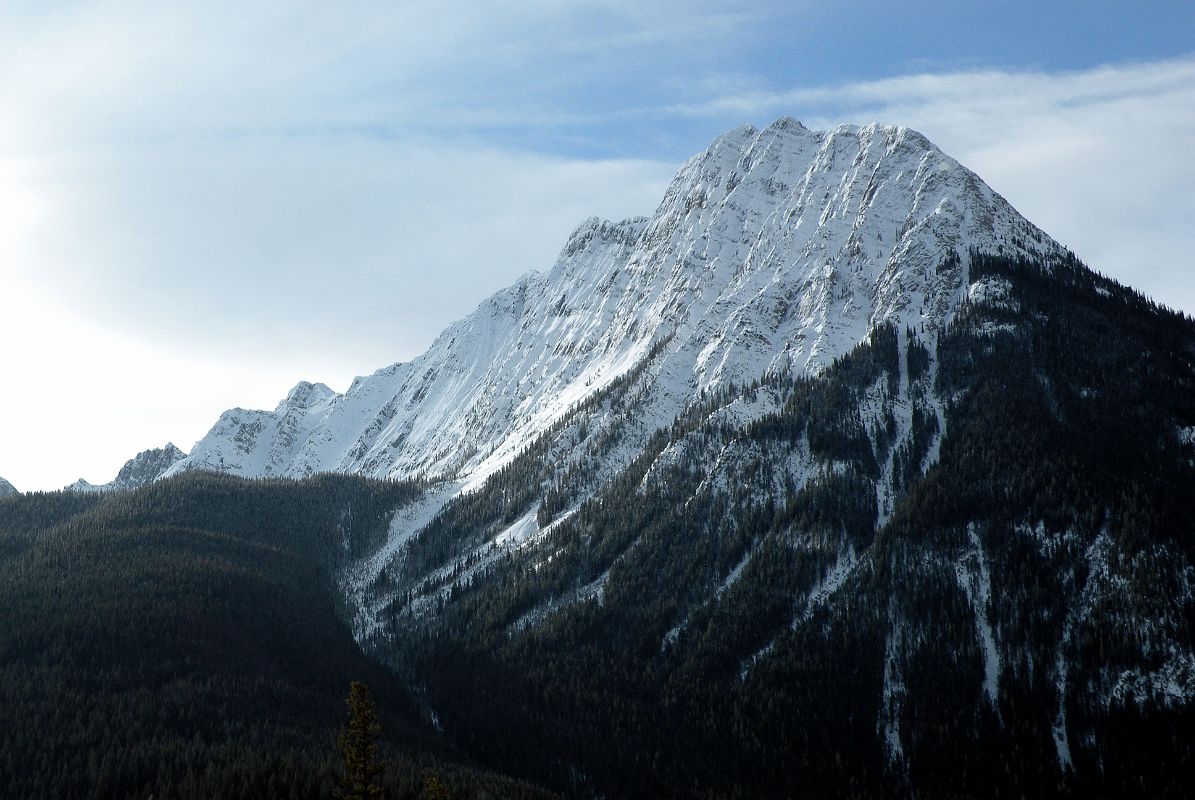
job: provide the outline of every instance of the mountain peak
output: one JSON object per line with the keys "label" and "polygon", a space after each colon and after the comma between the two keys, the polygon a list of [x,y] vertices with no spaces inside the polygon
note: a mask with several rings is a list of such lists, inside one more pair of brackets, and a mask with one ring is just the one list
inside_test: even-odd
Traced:
{"label": "mountain peak", "polygon": [[110,484],[103,484],[99,485],[93,484],[83,478],[79,478],[74,482],[64,487],[64,491],[79,493],[94,493],[108,491]]}
{"label": "mountain peak", "polygon": [[288,393],[275,409],[275,413],[281,413],[287,409],[298,410],[307,410],[337,395],[334,390],[322,383],[313,383],[306,381],[299,381]]}
{"label": "mountain peak", "polygon": [[87,493],[94,492],[103,492],[134,489],[151,483],[161,477],[174,465],[185,458],[186,454],[173,444],[168,442],[164,447],[148,449],[140,452],[123,465],[114,479],[106,484],[93,484],[82,478],[64,488],[67,491]]}
{"label": "mountain peak", "polygon": [[177,462],[185,457],[184,453],[169,441],[164,447],[149,449],[141,452],[122,466],[111,487],[118,489],[132,489],[151,483],[158,478]]}
{"label": "mountain peak", "polygon": [[0,498],[21,494],[12,484],[0,476]]}
{"label": "mountain peak", "polygon": [[811,131],[793,117],[781,117],[762,130],[747,124],[726,132],[681,166],[654,214],[616,222],[590,217],[573,230],[551,270],[529,274],[481,303],[475,312],[447,327],[423,355],[356,380],[342,396],[319,384],[299,383],[273,411],[227,411],[191,454],[170,470],[207,468],[247,475],[304,475],[320,471],[356,472],[381,477],[435,477],[480,480],[507,462],[574,407],[655,356],[659,378],[645,426],[666,425],[703,390],[757,379],[766,373],[819,372],[884,325],[919,328],[932,340],[966,296],[969,252],[1042,253],[1060,249],[975,176],[912,129],[874,124]]}
{"label": "mountain peak", "polygon": [[766,131],[779,131],[790,130],[806,132],[809,130],[798,120],[791,116],[783,115],[767,126]]}

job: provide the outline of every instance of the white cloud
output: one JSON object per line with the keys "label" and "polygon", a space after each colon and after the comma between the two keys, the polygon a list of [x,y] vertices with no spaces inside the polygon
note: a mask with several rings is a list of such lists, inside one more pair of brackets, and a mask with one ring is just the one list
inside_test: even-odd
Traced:
{"label": "white cloud", "polygon": [[524,125],[538,117],[551,120],[581,119],[592,111],[585,99],[603,84],[649,86],[653,66],[663,75],[703,52],[689,44],[716,40],[721,47],[731,46],[758,15],[742,12],[737,2],[635,3],[620,0],[502,4],[468,0],[423,4],[375,2],[320,3],[309,0],[287,3],[236,3],[220,0],[196,4],[126,2],[72,5],[51,12],[41,8],[0,19],[0,106],[6,110],[0,145],[40,150],[48,144],[112,142],[128,145],[163,138],[289,133],[300,135],[379,127],[402,133],[433,130],[462,121],[479,124]]}
{"label": "white cloud", "polygon": [[58,488],[84,475],[95,483],[111,479],[125,459],[142,449],[161,446],[170,438],[186,448],[214,422],[213,409],[243,404],[272,405],[293,382],[293,372],[303,366],[291,353],[255,364],[217,359],[194,347],[164,347],[145,337],[133,338],[76,316],[33,287],[7,276],[0,297],[0,338],[3,354],[4,391],[0,393],[0,473],[22,490]]}
{"label": "white cloud", "polygon": [[0,237],[0,257],[28,280],[50,290],[75,309],[134,332],[148,328],[162,335],[188,339],[205,314],[220,321],[202,332],[213,347],[244,346],[245,338],[269,331],[291,337],[295,347],[311,347],[329,339],[366,347],[376,364],[417,353],[447,321],[465,314],[483,297],[529,269],[548,269],[571,228],[591,213],[618,217],[652,210],[673,167],[644,161],[584,162],[462,147],[352,138],[324,142],[270,138],[193,151],[177,146],[143,149],[135,159],[124,153],[55,164],[51,170],[7,177],[5,197],[41,199],[32,204],[56,212],[31,215]]}

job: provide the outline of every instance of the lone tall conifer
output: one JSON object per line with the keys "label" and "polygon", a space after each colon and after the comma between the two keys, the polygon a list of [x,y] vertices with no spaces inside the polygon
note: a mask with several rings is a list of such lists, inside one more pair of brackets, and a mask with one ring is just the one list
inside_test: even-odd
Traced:
{"label": "lone tall conifer", "polygon": [[346,702],[349,710],[349,721],[347,726],[341,730],[338,740],[338,748],[343,760],[343,773],[338,782],[334,796],[340,800],[382,800],[385,793],[378,780],[385,767],[384,763],[377,760],[377,742],[381,729],[375,705],[365,684],[353,680]]}

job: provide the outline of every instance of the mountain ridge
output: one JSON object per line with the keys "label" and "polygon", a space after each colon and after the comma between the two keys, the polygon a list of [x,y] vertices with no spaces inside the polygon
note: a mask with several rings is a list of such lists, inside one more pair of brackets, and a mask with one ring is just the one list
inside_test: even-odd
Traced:
{"label": "mountain ridge", "polygon": [[[811,132],[793,118],[783,117],[761,131],[746,125],[724,134],[681,167],[653,216],[613,222],[591,218],[578,225],[548,273],[529,272],[445,330],[424,354],[357,379],[343,395],[322,390],[313,402],[294,402],[301,383],[272,412],[231,409],[167,475],[198,468],[246,476],[301,476],[323,471],[353,472],[377,477],[485,480],[564,414],[637,364],[656,343],[670,337],[678,352],[667,369],[675,396],[652,414],[658,425],[666,424],[694,394],[731,381],[750,381],[770,370],[797,368],[816,373],[885,322],[936,329],[945,322],[965,291],[966,255],[973,245],[1024,253],[1064,252],[974,175],[911,129],[872,125]],[[960,255],[951,274],[939,274],[947,250]]]}
{"label": "mountain ridge", "polygon": [[113,480],[104,484],[94,485],[82,478],[64,488],[67,491],[86,493],[97,493],[135,489],[153,482],[164,475],[174,464],[185,458],[186,454],[173,444],[168,442],[164,447],[146,449],[124,463]]}

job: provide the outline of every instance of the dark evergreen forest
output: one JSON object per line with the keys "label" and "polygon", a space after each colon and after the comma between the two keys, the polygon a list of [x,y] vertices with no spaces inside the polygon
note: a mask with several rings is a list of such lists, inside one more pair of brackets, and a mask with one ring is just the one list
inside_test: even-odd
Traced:
{"label": "dark evergreen forest", "polygon": [[543,793],[478,768],[434,734],[407,690],[390,671],[362,653],[353,640],[333,577],[334,567],[383,537],[391,510],[415,496],[419,487],[328,475],[305,481],[250,481],[193,473],[129,493],[101,497],[62,493],[25,495],[0,501],[0,797],[21,798],[329,798],[338,766],[335,737],[345,721],[345,697],[351,680],[365,681],[379,704],[387,785],[394,798],[420,798],[429,775],[437,775],[456,797],[540,797]]}

